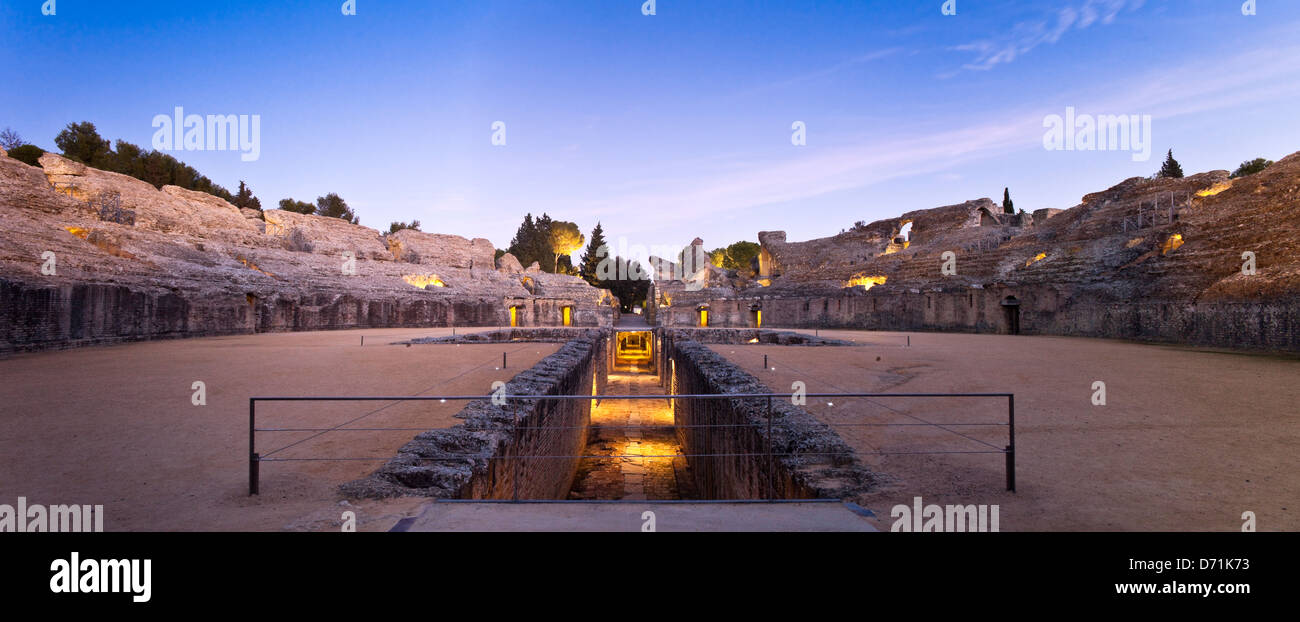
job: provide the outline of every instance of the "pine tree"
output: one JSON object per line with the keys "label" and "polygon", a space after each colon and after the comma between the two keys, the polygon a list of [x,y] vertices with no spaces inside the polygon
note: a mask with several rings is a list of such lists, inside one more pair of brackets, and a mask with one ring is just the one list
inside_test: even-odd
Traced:
{"label": "pine tree", "polygon": [[1172,157],[1172,149],[1170,149],[1164,162],[1157,176],[1163,178],[1183,178],[1184,174],[1180,164]]}
{"label": "pine tree", "polygon": [[1004,197],[1002,205],[1004,210],[1004,213],[1009,214],[1015,214],[1014,205],[1009,195],[1009,188],[1004,188]]}
{"label": "pine tree", "polygon": [[536,224],[530,212],[519,227],[507,250],[526,268],[534,261],[540,261],[533,255],[534,241],[537,235]]}
{"label": "pine tree", "polygon": [[246,185],[242,179],[239,183],[239,189],[232,202],[234,206],[241,209],[246,208],[262,211],[260,200],[252,194],[251,190]]}
{"label": "pine tree", "polygon": [[597,270],[602,259],[608,259],[608,248],[604,258],[598,256],[599,249],[607,244],[603,234],[603,229],[599,221],[593,230],[588,244],[580,261],[580,275],[592,286],[602,287],[601,282],[597,277]]}
{"label": "pine tree", "polygon": [[551,240],[552,219],[545,211],[535,222],[536,228],[535,233],[531,240],[530,249],[531,261],[538,261],[540,266],[545,272],[545,267],[553,265],[552,260],[554,256]]}

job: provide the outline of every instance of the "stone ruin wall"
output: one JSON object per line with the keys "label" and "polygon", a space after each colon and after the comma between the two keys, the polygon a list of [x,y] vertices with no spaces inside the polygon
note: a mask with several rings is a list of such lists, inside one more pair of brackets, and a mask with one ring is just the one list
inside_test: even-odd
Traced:
{"label": "stone ruin wall", "polygon": [[[369,476],[343,485],[340,491],[353,498],[380,498],[398,496],[422,496],[453,499],[526,499],[567,499],[579,465],[578,458],[549,458],[545,456],[581,456],[585,451],[590,422],[591,400],[544,400],[514,399],[499,407],[486,400],[471,401],[457,416],[466,423],[421,433],[399,450],[396,456]],[[590,395],[603,392],[607,381],[609,337],[606,330],[575,331],[570,340],[556,352],[507,381],[507,395]],[[548,340],[555,337],[541,328],[538,337]]]}
{"label": "stone ruin wall", "polygon": [[[1036,285],[962,291],[899,292],[762,299],[764,328],[848,329],[1009,334],[1012,328],[1003,301],[1012,296],[1019,302],[1019,334],[1108,338],[1254,350],[1300,351],[1300,301],[1219,301],[1201,302],[1171,301],[1109,302],[1075,298],[1053,285]],[[747,301],[711,300],[710,326],[742,328],[752,327]],[[695,326],[697,316],[693,310],[660,310],[661,319],[670,317],[668,326]]]}
{"label": "stone ruin wall", "polygon": [[[491,241],[407,230],[389,234],[336,219],[275,210],[240,210],[216,197],[169,186],[160,189],[128,176],[94,169],[48,153],[37,168],[0,156],[0,215],[7,223],[0,233],[0,354],[154,339],[305,330],[399,327],[506,326],[510,321],[510,306],[517,305],[520,326],[561,325],[564,307],[571,307],[572,326],[610,326],[617,316],[609,291],[590,287],[579,278],[525,269],[507,255],[497,266]],[[104,193],[116,194],[133,219],[120,222],[106,220],[86,202]],[[57,256],[57,274],[45,274],[42,261],[46,252]],[[343,275],[346,252],[355,258],[355,276]]]}
{"label": "stone ruin wall", "polygon": [[[829,427],[786,399],[673,400],[677,437],[684,455],[698,456],[689,460],[695,488],[703,499],[767,499],[850,498],[874,485],[874,475],[858,462],[852,449]],[[771,393],[771,388],[692,338],[696,331],[667,331],[663,336],[669,393],[683,394]],[[734,431],[720,434],[718,426],[725,426]],[[772,415],[769,432],[769,411]]]}
{"label": "stone ruin wall", "polygon": [[[763,328],[848,328],[886,330],[1010,333],[1059,335],[1113,338],[1254,350],[1300,352],[1300,154],[1293,154],[1255,175],[1230,180],[1226,171],[1213,171],[1176,179],[1134,178],[1085,197],[1080,205],[1068,210],[1037,210],[1010,218],[988,212],[993,203],[988,199],[905,214],[828,238],[790,243],[783,232],[760,232],[760,266],[769,281],[758,286],[684,292],[677,286],[670,304],[655,309],[659,325],[674,327],[698,326],[700,306],[707,305],[711,327],[755,327],[754,306],[761,308]],[[907,222],[913,222],[913,235],[908,246],[886,239]],[[941,275],[941,254],[951,249],[957,259],[957,274]],[[1258,274],[1242,273],[1242,252],[1249,250],[1258,254]],[[881,278],[876,284],[852,284],[855,276]]]}

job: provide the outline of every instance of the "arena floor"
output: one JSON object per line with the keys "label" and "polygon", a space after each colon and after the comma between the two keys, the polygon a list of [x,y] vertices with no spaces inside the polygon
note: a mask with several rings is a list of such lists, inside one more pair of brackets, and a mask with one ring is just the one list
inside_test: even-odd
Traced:
{"label": "arena floor", "polygon": [[[488,394],[494,380],[506,380],[560,347],[553,343],[400,346],[389,343],[410,338],[450,334],[450,329],[359,330],[269,334],[163,341],[18,355],[0,359],[0,404],[0,501],[13,505],[20,495],[38,504],[103,504],[106,530],[336,530],[344,510],[355,512],[359,530],[387,529],[418,506],[418,500],[361,503],[340,508],[337,485],[368,474],[382,462],[278,462],[261,464],[261,495],[247,497],[248,397],[256,395],[426,395]],[[329,427],[375,411],[350,426],[444,428],[460,421],[452,417],[464,405],[453,402],[342,402],[338,403],[265,403],[258,406],[259,427]],[[333,432],[277,453],[276,457],[390,457],[417,432]],[[311,433],[258,433],[258,451],[264,454],[308,437]],[[206,406],[192,404],[195,381],[206,384]],[[508,352],[507,371],[500,370],[502,351]]]}
{"label": "arena floor", "polygon": [[[779,392],[790,392],[793,381],[804,381],[808,392],[1008,392],[1016,394],[1017,493],[1006,493],[1003,454],[894,455],[869,457],[867,462],[890,480],[879,491],[856,500],[879,516],[875,526],[888,531],[893,507],[921,496],[925,504],[1000,505],[1001,530],[1241,531],[1243,512],[1255,512],[1258,531],[1300,530],[1300,381],[1300,359],[1080,338],[918,333],[907,333],[820,331],[821,336],[856,341],[856,347],[753,346],[712,346]],[[875,400],[808,400],[808,409],[824,421],[841,424],[1006,422],[1006,399],[889,399]],[[952,451],[986,450],[1006,446],[1006,427],[852,426],[837,429],[859,452]],[[1095,381],[1105,382],[1106,406],[1092,405]],[[763,354],[774,370],[763,371]]]}

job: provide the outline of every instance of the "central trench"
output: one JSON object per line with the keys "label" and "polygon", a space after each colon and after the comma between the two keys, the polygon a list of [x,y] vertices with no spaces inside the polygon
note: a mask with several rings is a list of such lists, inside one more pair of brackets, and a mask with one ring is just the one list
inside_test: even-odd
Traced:
{"label": "central trench", "polygon": [[[471,401],[458,415],[465,424],[423,432],[398,450],[398,455],[369,476],[343,485],[344,493],[357,497],[423,496],[460,499],[614,501],[649,500],[799,499],[843,496],[871,484],[871,473],[859,466],[850,449],[833,430],[787,400],[665,398],[669,395],[769,394],[770,389],[698,341],[751,343],[784,335],[647,330],[565,331],[512,329],[498,334],[457,337],[465,342],[567,339],[559,351],[510,379],[507,393],[524,399],[500,406],[488,400]],[[527,395],[572,396],[561,400],[528,400]]]}
{"label": "central trench", "polygon": [[[568,498],[574,500],[673,500],[694,498],[688,467],[676,435],[670,400],[645,399],[625,400],[606,399],[595,402],[592,408],[585,458],[579,463]],[[654,337],[649,331],[616,332],[612,368],[607,376],[606,393],[613,395],[665,395],[654,367]]]}
{"label": "central trench", "polygon": [[[585,456],[611,456],[607,458],[586,457],[579,465],[569,498],[576,500],[673,500],[693,497],[684,457],[674,431],[674,423],[669,400],[603,400],[592,410],[590,431]],[[633,395],[664,394],[655,376],[645,372],[612,372],[608,378],[607,390],[612,394]]]}

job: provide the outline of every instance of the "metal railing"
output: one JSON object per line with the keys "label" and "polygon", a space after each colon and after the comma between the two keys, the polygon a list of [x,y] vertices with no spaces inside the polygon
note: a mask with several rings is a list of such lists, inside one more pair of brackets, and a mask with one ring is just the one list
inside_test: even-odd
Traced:
{"label": "metal railing", "polygon": [[[742,400],[753,399],[766,400],[767,414],[764,423],[718,424],[649,424],[566,426],[536,426],[516,425],[508,427],[478,428],[461,425],[455,427],[470,430],[496,430],[513,432],[518,447],[520,430],[589,429],[615,428],[622,429],[736,428],[767,428],[766,451],[758,453],[723,453],[656,455],[513,455],[488,458],[521,460],[548,459],[677,458],[707,458],[740,457],[765,458],[767,462],[769,490],[772,493],[775,458],[790,456],[828,456],[962,454],[1005,454],[1006,489],[1015,492],[1015,406],[1013,393],[784,393],[603,395],[503,395],[391,396],[265,396],[249,398],[249,496],[259,494],[261,462],[333,461],[364,461],[387,462],[395,457],[272,457],[279,453],[325,434],[339,432],[428,431],[429,428],[383,427],[347,428],[360,417],[333,427],[258,428],[256,407],[259,402],[387,402],[430,401],[519,400],[557,401],[572,400]],[[1007,400],[1007,422],[932,422],[892,409],[888,410],[913,418],[914,423],[832,423],[817,419],[817,423],[831,427],[933,427],[988,447],[988,450],[950,451],[863,452],[850,449],[845,452],[821,452],[774,453],[772,445],[773,429],[779,427],[807,427],[807,422],[776,422],[773,413],[773,399],[792,400],[797,397],[842,399],[929,398],[978,398]],[[948,428],[973,426],[1005,426],[1009,430],[1005,449]],[[316,433],[263,454],[257,451],[256,438],[258,433]],[[423,460],[467,460],[471,455],[419,458]],[[518,501],[519,462],[515,462],[514,497]]]}

